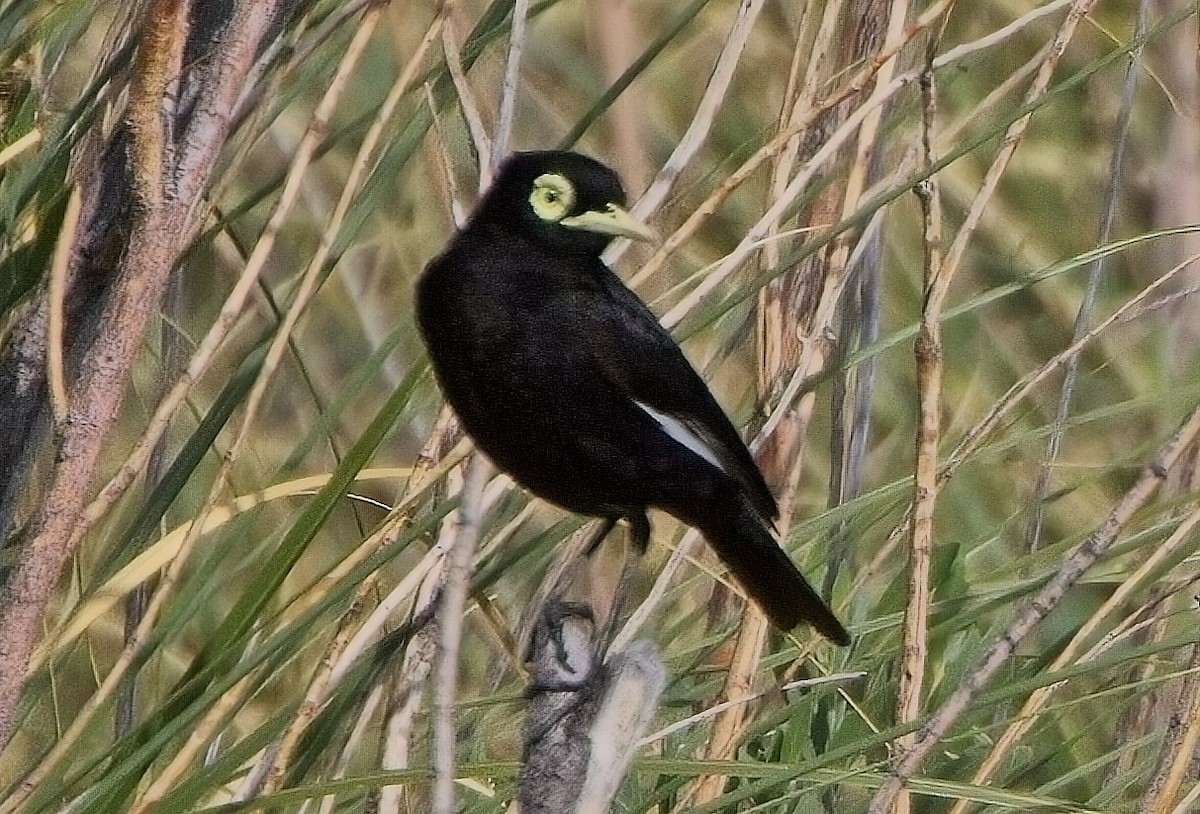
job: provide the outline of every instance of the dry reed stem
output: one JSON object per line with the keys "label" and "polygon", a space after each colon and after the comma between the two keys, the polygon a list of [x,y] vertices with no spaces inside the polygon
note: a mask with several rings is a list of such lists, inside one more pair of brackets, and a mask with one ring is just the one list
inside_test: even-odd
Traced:
{"label": "dry reed stem", "polygon": [[[941,140],[942,144],[954,144],[971,121],[982,119],[986,112],[1007,98],[1019,84],[1024,83],[1027,76],[1035,71],[1050,52],[1050,42],[1014,71],[973,109],[971,114],[960,121],[958,126],[948,129]],[[870,561],[854,578],[854,585],[862,586],[872,581],[895,551],[895,547],[908,531],[908,523],[912,521],[911,513],[907,515],[894,527]],[[904,178],[912,169],[916,160],[918,149],[914,146],[907,153],[893,174],[893,178]],[[895,181],[889,179],[888,185]]]}
{"label": "dry reed stem", "polygon": [[[941,432],[944,361],[944,348],[941,336],[941,319],[951,279],[942,263],[942,209],[940,189],[936,175],[932,175],[916,189],[923,213],[924,289],[924,301],[918,337],[915,343],[918,401],[918,424],[914,473],[913,517],[908,569],[908,592],[904,620],[903,654],[899,677],[896,717],[898,723],[908,723],[919,718],[928,650],[928,621],[931,598],[930,573],[934,536],[934,519],[938,493],[937,472]],[[921,139],[924,166],[928,169],[935,164],[932,133],[936,118],[936,95],[931,66],[927,66],[921,81],[922,100]],[[897,796],[893,811],[904,814],[911,810],[911,802],[906,788]],[[916,732],[897,739],[897,745],[903,753],[916,743]]]}
{"label": "dry reed stem", "polygon": [[[438,651],[433,703],[433,746],[432,765],[434,777],[431,803],[434,814],[450,814],[454,811],[455,741],[454,707],[457,696],[458,661],[465,610],[484,511],[484,493],[492,468],[488,460],[477,451],[467,462],[454,540],[444,565],[445,585],[439,598]],[[462,70],[449,21],[442,28],[447,64],[480,161],[479,196],[486,192],[507,155],[515,109],[520,62],[525,43],[528,0],[516,0],[496,133],[489,139],[478,111],[478,105]]]}
{"label": "dry reed stem", "polygon": [[[883,119],[884,105],[872,105],[872,112],[863,121],[858,133],[855,155],[847,174],[843,193],[840,220],[847,220],[859,209],[867,182],[868,169],[878,146],[879,130]],[[910,41],[912,34],[904,29],[908,11],[908,0],[892,0],[884,42],[880,50],[897,54],[904,44]],[[835,245],[825,282],[825,292],[841,289],[850,249],[849,235],[844,232]],[[893,56],[880,66],[875,78],[873,96],[887,94],[886,89],[897,72],[897,57]],[[948,15],[953,7],[953,0],[943,13]],[[828,307],[832,310],[837,305],[835,299]],[[832,312],[827,323],[833,325]]]}
{"label": "dry reed stem", "polygon": [[[968,246],[981,219],[988,206],[1003,175],[1032,118],[1031,113],[1022,117],[1009,126],[1000,149],[985,175],[984,181],[969,209],[965,220],[947,254],[946,263],[949,275],[953,276],[964,259]],[[1072,5],[1063,23],[1056,34],[1049,53],[1039,69],[1024,99],[1028,105],[1045,95],[1058,64],[1073,36],[1078,25],[1095,4],[1096,0],[1077,0]]]}
{"label": "dry reed stem", "polygon": [[[779,197],[784,191],[791,176],[806,130],[815,120],[812,111],[819,109],[829,110],[827,104],[816,104],[817,92],[827,80],[826,72],[822,67],[830,50],[842,16],[843,0],[834,0],[824,5],[820,22],[808,53],[808,60],[803,71],[804,81],[796,94],[788,94],[785,98],[790,100],[791,110],[780,122],[780,131],[791,131],[772,171],[771,200]],[[778,244],[773,242],[766,247],[766,263],[769,268],[778,265]],[[793,54],[793,75],[804,51],[799,40]],[[774,237],[780,224],[775,222],[768,234]],[[870,73],[873,78],[883,63],[878,63]],[[795,75],[789,77],[789,86],[796,83]],[[767,369],[775,369],[779,365],[766,365]],[[852,81],[845,84],[851,87],[857,83]]]}
{"label": "dry reed stem", "polygon": [[[803,70],[804,82],[798,87],[801,57],[805,53],[803,31],[797,36],[788,88],[796,91],[785,96],[785,109],[779,123],[780,132],[792,132],[774,161],[768,204],[785,191],[809,127],[818,121],[813,107],[831,108],[814,104],[817,92],[827,82],[829,72],[825,64],[843,14],[843,0],[833,0],[824,6]],[[802,349],[809,340],[805,335],[791,303],[794,286],[786,284],[805,272],[803,267],[771,281],[759,291],[756,318],[757,381],[759,404],[769,404],[784,387],[780,386],[794,354],[789,351],[798,342]],[[789,403],[776,405],[777,414],[789,417],[785,432],[776,432],[769,447],[763,434],[750,446],[778,467],[787,467],[786,476],[779,474],[777,479],[785,482],[782,494],[778,495],[780,517],[785,525],[789,525],[795,508],[807,444],[807,428],[816,400],[809,394],[794,407]],[[779,265],[781,238],[780,221],[769,224],[760,268],[765,272]],[[804,223],[821,218],[821,213],[814,211]],[[803,227],[797,232],[802,235],[808,231]]]}
{"label": "dry reed stem", "polygon": [[[384,770],[407,768],[413,721],[421,699],[423,686],[431,670],[436,648],[433,630],[427,625],[416,631],[407,646],[402,669],[398,675],[387,674],[383,686],[387,692],[381,761]],[[337,686],[386,620],[381,611],[391,602],[397,603],[415,590],[411,615],[423,614],[438,598],[442,582],[441,577],[430,579],[426,576],[436,568],[440,574],[444,568],[446,528],[444,524],[434,547],[390,594],[361,626],[335,666],[331,684]],[[418,456],[417,472],[406,487],[405,495],[413,498],[448,474],[468,454],[469,442],[464,438],[455,446],[462,453],[452,465],[449,461],[455,454],[445,455],[442,473],[433,470],[434,463],[442,457],[442,450],[446,440],[457,432],[457,423],[450,408],[444,405],[431,432]],[[384,814],[399,810],[403,795],[403,787],[385,786],[379,790],[379,811]]]}
{"label": "dry reed stem", "polygon": [[[178,149],[171,175],[164,175],[165,151],[159,118],[168,83],[177,77],[184,37],[186,4],[166,2],[153,6],[148,17],[149,33],[143,42],[145,70],[136,71],[129,112],[136,145],[131,148],[139,201],[125,256],[125,268],[114,291],[103,327],[85,358],[68,422],[72,430],[61,439],[60,464],[40,510],[54,519],[49,525],[35,516],[22,566],[9,582],[0,642],[0,743],[8,741],[12,719],[46,597],[57,581],[65,556],[75,549],[96,518],[90,513],[104,495],[85,508],[84,499],[104,439],[111,426],[151,311],[157,306],[178,252],[195,230],[196,188],[208,177],[229,129],[228,103],[271,19],[271,5],[256,4],[252,15],[243,4],[235,8],[226,30],[228,37],[214,59],[196,114]],[[69,729],[76,738],[132,662],[149,628],[144,618],[110,672]],[[3,806],[10,811],[34,789],[31,778],[49,765],[43,760]],[[168,177],[175,185],[169,198],[161,187]],[[50,752],[64,755],[64,738]],[[129,471],[125,487],[139,468]],[[147,457],[154,441],[145,445]]]}
{"label": "dry reed stem", "polygon": [[[310,725],[325,706],[333,687],[331,677],[337,660],[348,644],[355,628],[366,608],[367,597],[359,592],[350,607],[339,621],[338,631],[319,661],[305,693],[304,698],[275,750],[263,783],[258,795],[269,795],[281,789],[292,762]],[[373,5],[368,13],[382,7]]]}
{"label": "dry reed stem", "polygon": [[[771,224],[777,222],[807,187],[819,169],[835,158],[842,148],[858,131],[863,122],[879,107],[916,79],[916,74],[906,73],[884,86],[879,86],[869,99],[854,109],[821,146],[803,165],[787,186],[738,244],[699,285],[664,315],[661,321],[666,327],[674,327],[737,269],[752,253],[765,236]],[[910,38],[938,18],[937,14],[949,6],[952,0],[943,0],[925,11],[915,23],[905,29],[906,37]],[[820,111],[815,109],[809,116],[810,122]],[[870,67],[876,69],[882,65],[872,62]],[[884,63],[890,57],[880,53]]]}
{"label": "dry reed stem", "polygon": [[492,156],[492,142],[483,123],[474,94],[465,75],[459,56],[459,45],[456,39],[451,19],[447,15],[442,31],[443,50],[449,74],[458,95],[464,118],[479,161],[479,189],[480,195],[490,184],[494,162]]}
{"label": "dry reed stem", "polygon": [[[366,540],[313,587],[296,597],[281,616],[277,629],[282,629],[294,618],[317,603],[327,592],[327,587],[340,581],[370,555],[396,538],[403,528],[403,520],[415,507],[415,502],[435,483],[465,458],[468,450],[468,442],[462,441],[441,462],[438,467],[428,472],[417,489],[392,512],[392,519],[384,523],[379,532]],[[60,761],[69,755],[90,718],[115,688],[127,667],[126,658],[132,658],[135,652],[127,648],[104,681],[78,714],[70,727],[27,779],[27,786],[36,787],[55,771]],[[0,814],[10,814],[20,800],[14,796],[0,805]],[[251,495],[244,501],[246,510],[270,496],[265,493],[261,501],[257,495]],[[227,692],[229,699],[239,698],[241,684]],[[314,482],[313,487],[319,487],[323,483]]]}
{"label": "dry reed stem", "polygon": [[903,786],[920,769],[928,755],[1012,655],[1028,633],[1057,606],[1068,589],[1103,555],[1140,509],[1150,500],[1182,454],[1200,434],[1200,407],[1196,407],[1177,432],[1157,452],[1151,461],[1140,472],[1135,482],[1088,538],[1066,557],[1053,577],[1038,594],[1019,611],[1004,633],[989,649],[977,665],[960,683],[948,699],[919,731],[916,743],[901,758],[872,800],[868,814],[885,814]]}
{"label": "dry reed stem", "polygon": [[480,534],[484,488],[490,476],[491,464],[479,453],[475,453],[466,466],[457,526],[447,561],[445,585],[439,600],[438,619],[438,635],[439,653],[435,667],[436,679],[433,690],[433,770],[434,776],[431,808],[434,814],[454,814],[455,744],[456,739],[454,711],[457,698],[458,660],[473,560]]}
{"label": "dry reed stem", "polygon": [[[196,520],[192,525],[156,591],[143,621],[156,620],[165,604],[165,597],[172,593],[199,538],[207,515],[227,486],[232,469],[250,435],[250,430],[266,392],[266,386],[285,351],[293,328],[310,299],[320,265],[310,264],[299,292],[274,339],[263,367],[250,393],[242,422],[231,446],[222,457],[222,465]],[[328,130],[328,124],[348,85],[350,77],[364,52],[383,8],[377,6],[368,12],[343,56],[328,87],[317,106],[296,152],[278,205],[250,256],[246,266],[260,271],[265,265],[280,231],[287,220],[298,197],[302,180]],[[144,809],[165,795],[191,767],[202,744],[193,736],[177,753],[140,798],[139,805]],[[293,726],[302,729],[306,722],[302,714]],[[284,740],[294,748],[295,742]]]}
{"label": "dry reed stem", "polygon": [[[341,194],[282,326],[271,346],[263,369],[251,393],[242,427],[246,436],[271,374],[281,359],[292,330],[315,290],[316,281],[326,262],[349,208],[360,189],[386,125],[401,97],[409,88],[442,22],[440,16],[434,22],[392,87],[359,148]],[[260,794],[269,794],[279,788],[302,737],[323,707],[337,683],[334,679],[336,668],[353,638],[353,632],[378,579],[375,571],[360,584],[350,608],[340,621],[338,633],[326,648],[307,690],[304,700],[272,756]],[[368,9],[347,50],[329,89],[344,83],[357,65],[379,21],[384,6],[373,6]],[[313,116],[324,129],[334,106],[326,105],[327,95]],[[404,525],[396,523],[387,527],[398,530]],[[377,539],[390,539],[389,534]]]}
{"label": "dry reed stem", "polygon": [[[652,257],[629,281],[634,288],[659,271],[669,258],[702,227],[734,190],[766,161],[786,149],[790,141],[812,124],[818,116],[864,89],[882,65],[894,56],[896,52],[882,49],[841,88],[805,113],[802,119],[790,125],[757,151],[717,187],[661,245]],[[814,173],[856,129],[861,116],[852,123],[847,122],[831,138],[839,139],[834,150],[822,152],[815,168],[811,166],[818,157],[809,160],[802,171],[805,175],[804,182],[797,185],[790,184],[774,198],[778,201],[786,195],[786,201],[766,213],[732,253],[725,258],[712,274],[721,276],[693,298],[698,302],[753,250],[765,244],[764,239],[771,224],[778,221],[801,189]],[[929,8],[906,28],[906,41],[910,40],[935,21],[952,0],[941,0],[936,5]],[[915,80],[915,74],[906,74],[889,84],[888,99]],[[680,309],[682,313],[665,315],[661,321],[668,327],[674,326],[696,303]],[[620,256],[621,245],[617,244],[613,253],[606,256],[611,262]]]}
{"label": "dry reed stem", "polygon": [[[1005,416],[1043,381],[1066,362],[1070,357],[1079,353],[1110,326],[1121,323],[1129,313],[1136,313],[1142,302],[1200,258],[1199,253],[1184,260],[1145,288],[1071,345],[1049,360],[1038,369],[1013,385],[996,403],[983,418],[970,429],[942,466],[938,479],[939,489],[957,472],[958,467],[971,459]],[[890,549],[907,528],[911,518],[910,513],[894,529],[885,548]],[[874,574],[882,565],[882,554],[872,560],[869,572]],[[860,585],[864,577],[859,576]]]}
{"label": "dry reed stem", "polygon": [[[435,634],[432,626],[425,626],[415,634],[407,649],[398,680],[389,687],[388,706],[381,759],[381,769],[390,770],[408,769],[417,715],[421,705],[422,689],[432,671],[437,649]],[[389,785],[379,789],[379,814],[400,814],[404,809],[405,785]],[[430,580],[416,601],[422,606],[435,601],[435,581]]]}
{"label": "dry reed stem", "polygon": [[[758,661],[766,642],[767,620],[754,608],[748,607],[743,627],[740,632],[722,697],[727,699],[745,695],[752,687]],[[821,335],[831,325],[836,303],[839,297],[848,249],[844,240],[828,270],[808,341],[802,344],[797,373],[807,375],[814,360],[823,357],[813,337]],[[874,146],[883,109],[879,105],[859,129],[858,159],[842,194],[843,217],[856,210],[865,182],[867,165]],[[729,759],[741,738],[747,718],[747,707],[735,706],[718,717],[710,745],[705,754],[707,759]],[[776,356],[782,361],[784,342],[777,332],[796,332],[798,327],[778,314],[773,321],[768,314],[760,317],[760,334],[766,346],[778,348],[778,354],[766,354],[765,358]],[[895,54],[908,39],[903,30],[907,6],[903,0],[897,0],[893,5],[886,39],[880,50]],[[789,422],[797,438],[804,438],[815,400],[810,393],[802,401],[800,409],[791,413],[795,421]],[[719,797],[726,779],[719,776],[710,776],[700,781],[695,802],[703,804]],[[877,93],[888,83],[894,71],[894,57],[881,64],[875,77]],[[770,381],[770,393],[783,370],[773,368],[762,372]],[[761,440],[782,423],[768,419],[768,425],[756,440]],[[768,225],[767,235],[778,231],[778,219]],[[778,409],[772,417],[781,419],[787,413]],[[800,459],[798,455],[789,472],[799,467]],[[791,399],[784,399],[780,406],[789,403]],[[796,112],[803,100],[797,100]],[[785,524],[790,516],[783,514]],[[811,93],[811,82],[806,92]],[[809,112],[809,120],[815,120]]]}
{"label": "dry reed stem", "polygon": [[[369,729],[374,721],[375,714],[383,697],[383,684],[376,683],[371,689],[358,712],[355,722],[339,752],[338,758],[330,777],[334,781],[344,779],[349,771],[351,763],[362,747]],[[323,796],[318,810],[319,814],[331,814],[337,801],[336,795],[330,794]],[[384,787],[380,792],[381,796],[388,787]],[[302,814],[307,809],[301,809]]]}
{"label": "dry reed stem", "polygon": [[529,0],[515,0],[513,7],[510,40],[502,86],[500,104],[490,166],[493,175],[503,160],[509,153],[515,114],[521,59],[525,42],[527,17],[529,9]]}
{"label": "dry reed stem", "polygon": [[[770,627],[768,620],[759,608],[749,601],[745,606],[728,671],[717,705],[721,705],[733,699],[748,697],[754,693],[761,657]],[[748,704],[731,704],[717,715],[711,735],[701,752],[704,760],[732,760],[751,714]],[[713,774],[698,778],[691,793],[682,796],[676,810],[685,811],[710,802],[721,796],[728,779],[724,774]]]}
{"label": "dry reed stem", "polygon": [[[906,628],[905,655],[900,678],[898,718],[908,714],[908,707],[919,705],[925,651],[925,626],[928,604],[928,539],[914,536],[910,566],[908,624]],[[855,154],[843,186],[840,220],[845,221],[859,210],[883,117],[884,103],[873,104],[875,97],[886,97],[897,68],[896,58],[892,58],[880,65],[872,95],[863,105],[872,109],[859,128]],[[850,252],[850,234],[842,234],[833,247],[823,281],[823,289],[812,318],[808,345],[802,349],[802,356],[792,381],[795,385],[820,368],[812,363],[817,338],[833,330],[837,307],[845,284]],[[892,0],[881,50],[898,50],[912,37],[903,30],[909,7],[905,0]],[[927,212],[926,227],[927,274],[936,276],[940,258],[940,212],[935,207],[932,213]],[[932,125],[932,94],[925,97],[922,133],[928,148],[928,133]],[[930,376],[930,387],[920,406],[926,407],[931,396],[935,406],[940,397],[940,375]],[[895,808],[896,814],[907,814],[910,805],[906,795],[900,795]],[[932,65],[921,77],[932,82]],[[934,459],[936,463],[936,423],[934,433]],[[920,444],[918,439],[918,467],[921,461]],[[944,11],[948,16],[952,3]]]}
{"label": "dry reed stem", "polygon": [[[1191,533],[1200,523],[1200,508],[1184,519],[1165,542],[1155,547],[1151,554],[1132,575],[1122,581],[1118,587],[1078,630],[1064,649],[1045,670],[1050,673],[1064,669],[1074,661],[1078,652],[1106,618],[1144,584],[1145,580],[1165,560],[1191,539]],[[1066,681],[1035,689],[1005,731],[995,742],[992,748],[971,779],[972,785],[984,786],[1019,741],[1037,722],[1038,716],[1058,689],[1066,685]],[[965,814],[970,804],[965,801],[958,801],[950,814]],[[1080,663],[1094,656],[1095,650],[1079,659]]]}
{"label": "dry reed stem", "polygon": [[[303,285],[271,347],[262,371],[254,384],[238,434],[222,459],[222,465],[196,520],[192,524],[156,590],[139,628],[149,632],[177,583],[205,525],[205,518],[227,485],[233,466],[250,434],[250,428],[256,416],[272,371],[281,359],[292,329],[310,298],[312,285],[311,281],[307,292]],[[378,7],[367,15],[342,59],[300,143],[281,194],[280,202],[247,262],[247,268],[263,268],[278,235],[299,196],[300,184],[328,127],[329,120],[348,85],[350,76],[362,55],[380,12]],[[191,768],[196,757],[208,741],[207,735],[219,726],[223,717],[217,709],[207,716],[139,798],[136,810],[147,810],[171,790]],[[252,692],[253,684],[242,680],[235,689]],[[232,690],[224,706],[242,696]],[[314,276],[311,267],[306,279],[312,281]]]}
{"label": "dry reed stem", "polygon": [[[956,474],[958,467],[976,453],[1005,416],[1039,384],[1113,323],[1121,321],[1135,303],[1139,303],[1168,278],[1172,278],[1185,269],[1187,265],[1200,258],[1200,253],[1180,264],[1158,281],[1152,283],[1131,301],[1122,307],[1108,320],[1090,331],[1046,363],[1037,371],[1014,384],[993,406],[983,418],[970,428],[947,458],[939,477],[942,485]],[[911,505],[904,517],[898,522],[866,568],[862,569],[856,578],[856,585],[863,585],[882,569],[885,562],[891,557],[900,538],[908,531],[911,518]],[[1001,101],[1033,64],[1044,65],[1055,50],[1055,42],[1042,47],[1036,55],[998,87],[975,110]],[[935,67],[940,67],[945,62],[943,57],[935,61]],[[1022,21],[1030,21],[1037,18],[1031,15],[1023,16]],[[974,47],[965,52],[960,47],[955,53],[973,53]],[[948,141],[953,142],[959,131],[955,130]],[[976,116],[964,120],[963,126]]]}
{"label": "dry reed stem", "polygon": [[137,206],[133,208],[125,251],[94,340],[84,353],[65,419],[56,426],[55,462],[46,491],[29,523],[21,558],[0,598],[0,749],[10,741],[32,648],[40,634],[43,614],[65,564],[82,538],[76,532],[106,438],[114,425],[140,345],[179,252],[180,207],[173,201],[168,207],[162,183],[164,170],[163,100],[178,64],[186,35],[186,5],[178,0],[162,0],[147,7],[145,32],[129,93],[130,160]]}
{"label": "dry reed stem", "polygon": [[[825,5],[803,68],[801,62],[807,40],[803,29],[798,33],[778,130],[790,133],[775,156],[769,195],[772,200],[783,192],[789,180],[809,122],[817,90],[825,76],[820,67],[828,51],[841,15],[841,0],[833,0]],[[779,326],[783,318],[783,280],[772,280],[759,291],[756,318],[756,346],[759,358],[757,367],[759,395],[769,394],[776,383],[776,377],[785,365],[783,345],[778,340],[781,333]],[[765,271],[780,264],[779,221],[769,225],[762,266]],[[781,516],[787,516],[791,510],[781,507]],[[804,79],[803,85],[797,87],[802,70]],[[803,20],[807,23],[813,18],[807,12]],[[793,502],[794,496],[788,495],[788,503]]]}
{"label": "dry reed stem", "polygon": [[[147,8],[146,35],[138,56],[128,107],[131,170],[138,205],[132,215],[127,247],[95,338],[84,354],[70,403],[61,377],[56,395],[55,460],[48,487],[30,521],[20,559],[0,599],[0,749],[8,743],[15,725],[16,708],[46,605],[68,558],[78,548],[78,538],[72,535],[98,465],[102,448],[115,420],[143,336],[166,287],[166,281],[180,249],[174,238],[178,209],[164,207],[163,166],[162,101],[187,28],[180,26],[182,3],[163,0]],[[64,273],[59,274],[52,293],[61,303]],[[51,340],[61,348],[61,323],[60,336]]]}
{"label": "dry reed stem", "polygon": [[65,303],[71,259],[77,237],[76,233],[82,205],[82,195],[77,182],[72,189],[52,258],[48,289],[49,307],[47,350],[47,376],[55,425],[60,426],[68,419],[69,401],[65,376],[65,327]]}
{"label": "dry reed stem", "polygon": [[[646,218],[659,208],[682,173],[687,168],[707,139],[719,109],[723,105],[751,32],[764,4],[764,0],[741,0],[737,14],[723,45],[703,94],[687,128],[650,186],[630,210],[638,218]],[[623,250],[612,247],[604,255],[612,263]]]}
{"label": "dry reed stem", "polygon": [[[269,379],[281,358],[292,331],[315,290],[315,283],[325,265],[349,208],[360,190],[385,129],[401,97],[409,90],[430,46],[440,31],[442,20],[441,16],[434,21],[393,85],[359,147],[350,172],[284,322],[273,342],[263,369],[250,396],[238,440],[246,438]],[[343,652],[361,638],[349,632],[375,589],[379,572],[374,572],[361,582],[348,610],[339,624],[339,633],[328,645],[308,688],[304,703],[281,739],[279,749],[268,752],[272,763],[265,774],[264,786],[257,793],[268,794],[277,789],[302,735],[306,731],[345,672]],[[347,49],[330,88],[343,84],[355,68],[378,23],[384,7],[375,5],[368,10]],[[382,533],[374,535],[357,549],[355,562],[390,542],[403,529],[410,510],[383,525]],[[421,483],[432,461],[421,458],[415,468],[401,505],[408,504],[416,486]],[[314,115],[323,130],[333,107],[324,103],[332,97],[327,95]],[[439,446],[443,440],[435,430],[432,441]],[[227,464],[235,457],[232,449],[224,458]]]}
{"label": "dry reed stem", "polygon": [[1200,743],[1200,644],[1191,647],[1190,671],[1183,682],[1164,736],[1164,746],[1159,763],[1142,803],[1141,814],[1169,814],[1185,805],[1187,800],[1181,800],[1179,806],[1173,805],[1196,760]]}
{"label": "dry reed stem", "polygon": [[[766,645],[769,624],[764,614],[751,602],[743,606],[742,619],[718,703],[722,707],[722,701],[749,696],[754,690],[762,653]],[[728,705],[716,716],[711,736],[700,751],[701,757],[707,760],[727,760],[734,755],[750,716],[750,708],[744,704]],[[671,158],[682,157],[673,166],[671,160],[636,206],[648,211],[659,205],[678,176],[700,146],[700,140],[687,140],[694,128],[690,128]],[[761,9],[761,3],[754,7],[743,2],[734,30],[742,29],[735,42],[732,34],[718,62],[709,90],[720,75],[723,79],[720,98],[724,98],[733,73],[732,64],[723,73],[721,67],[727,54],[741,56],[749,31],[749,24],[740,26],[744,19],[751,23]],[[681,798],[679,805],[683,808],[706,804],[720,797],[728,779],[722,775],[707,775],[697,779],[690,792]],[[705,133],[715,115],[716,106],[712,105],[705,115]],[[777,369],[760,369],[760,377],[778,375]],[[783,331],[788,327],[782,319],[771,324],[776,330]],[[778,220],[772,226],[770,238],[778,232]],[[773,337],[764,344],[770,347],[778,346]],[[766,324],[760,315],[760,332]],[[798,135],[792,138],[792,144],[800,139]]]}
{"label": "dry reed stem", "polygon": [[[186,369],[169,392],[159,403],[138,441],[117,471],[84,510],[81,518],[74,531],[73,540],[78,541],[101,519],[108,513],[145,465],[173,416],[199,378],[206,372],[235,325],[270,253],[274,236],[298,194],[303,173],[297,171],[297,167],[306,166],[316,145],[302,142],[285,179],[279,202],[263,235],[213,323],[195,351]],[[212,123],[202,121],[195,124],[195,140],[203,145],[204,133],[212,129]],[[270,18],[269,9],[260,5],[255,8],[262,17],[255,20],[259,25]],[[203,119],[221,119],[220,111],[210,111]],[[252,43],[238,42],[240,48],[252,47]],[[187,231],[189,235],[197,228],[192,224]]]}
{"label": "dry reed stem", "polygon": [[[856,253],[867,248],[866,231],[853,235],[845,231],[837,238],[829,253],[820,296],[809,323],[808,342],[801,347],[801,358],[780,401],[784,405],[795,397],[797,386],[825,367],[826,362],[816,357],[825,339],[836,335],[839,308],[845,287],[851,283],[848,273],[852,242]],[[877,150],[886,102],[873,103],[876,97],[886,99],[897,72],[898,60],[893,56],[880,64],[871,96],[863,104],[872,110],[863,120],[858,132],[854,155],[841,190],[840,223],[849,220],[860,208]],[[906,0],[892,0],[883,41],[878,47],[879,51],[897,54],[916,33],[905,28],[910,6]],[[840,482],[831,483],[830,492],[840,500],[844,493],[845,475],[840,469],[831,471],[831,479],[836,476]],[[855,40],[861,40],[868,36],[878,40],[877,26],[864,22]],[[807,416],[795,431],[806,436],[810,420]],[[953,7],[952,0],[938,12],[944,21]],[[897,814],[907,814],[907,800],[903,800]],[[811,416],[814,391],[806,396],[810,404],[807,414]],[[927,14],[921,19],[933,23],[938,19]],[[861,56],[857,51],[863,47],[857,44],[853,59]],[[840,449],[835,452],[839,459],[847,451]],[[839,337],[843,344],[850,340],[846,337]],[[926,73],[932,75],[932,66]]]}
{"label": "dry reed stem", "polygon": [[[792,201],[803,188],[802,179],[810,178],[823,161],[832,159],[837,154],[837,148],[857,130],[859,135],[856,166],[843,194],[843,219],[855,211],[865,185],[866,164],[873,150],[884,104],[901,89],[919,77],[914,71],[889,81],[895,55],[916,33],[934,22],[953,5],[953,0],[948,0],[925,11],[913,26],[902,25],[907,6],[902,2],[894,3],[888,25],[887,37],[873,65],[881,72],[872,95],[843,121],[820,149],[806,162],[799,175],[793,179],[771,208],[777,218],[783,212],[782,200]],[[822,343],[832,331],[837,309],[846,280],[845,272],[849,244],[843,241],[835,250],[824,279],[822,292],[809,323],[806,341],[801,344],[799,358],[773,410],[754,441],[753,449],[774,432],[787,415],[789,407],[804,385],[823,365]],[[737,264],[729,265],[729,259],[743,249],[746,257],[755,247],[745,241],[721,263],[716,272],[664,317],[663,324],[670,324],[700,302],[701,291],[724,269],[730,274]],[[765,218],[750,231],[755,234],[764,222]],[[806,423],[796,430],[803,434]]]}
{"label": "dry reed stem", "polygon": [[659,573],[646,597],[630,616],[614,638],[610,649],[610,653],[619,653],[627,648],[664,599],[669,585],[684,563],[692,560],[701,540],[699,532],[689,528],[672,552],[667,562]]}

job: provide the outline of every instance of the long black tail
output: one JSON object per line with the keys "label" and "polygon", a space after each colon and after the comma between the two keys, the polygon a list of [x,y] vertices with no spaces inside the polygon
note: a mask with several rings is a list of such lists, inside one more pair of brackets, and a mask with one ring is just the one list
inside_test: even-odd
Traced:
{"label": "long black tail", "polygon": [[681,519],[698,528],[745,591],[779,629],[789,631],[802,622],[808,623],[829,640],[844,646],[850,644],[850,635],[818,593],[812,587],[742,497],[738,495],[734,500],[712,502],[696,516],[695,506],[688,507],[693,511],[681,514]]}

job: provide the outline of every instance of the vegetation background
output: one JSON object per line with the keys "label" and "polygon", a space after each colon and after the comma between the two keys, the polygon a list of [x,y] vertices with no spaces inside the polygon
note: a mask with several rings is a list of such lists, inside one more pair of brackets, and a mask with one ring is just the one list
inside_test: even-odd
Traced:
{"label": "vegetation background", "polygon": [[[435,387],[410,313],[413,282],[468,210],[493,156],[509,150],[571,145],[613,165],[664,242],[648,249],[613,246],[613,264],[668,323],[755,447],[785,509],[780,530],[792,555],[829,595],[856,638],[850,649],[768,632],[696,539],[661,516],[618,625],[619,641],[654,641],[666,667],[665,691],[614,805],[621,811],[1200,811],[1200,641],[1194,439],[1200,388],[1195,271],[1200,201],[1196,6],[1183,0],[992,2],[571,1],[98,3],[0,1],[0,490],[0,789],[0,811],[451,810],[504,811],[519,785],[525,691],[520,630],[583,524],[473,466]],[[622,534],[615,534],[591,569],[597,597],[619,567]],[[786,681],[834,678],[781,691]]]}

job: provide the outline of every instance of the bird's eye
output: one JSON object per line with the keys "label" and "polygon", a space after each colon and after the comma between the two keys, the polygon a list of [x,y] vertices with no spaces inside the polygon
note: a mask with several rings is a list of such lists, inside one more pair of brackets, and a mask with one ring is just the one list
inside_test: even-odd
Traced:
{"label": "bird's eye", "polygon": [[535,214],[544,221],[557,222],[569,213],[574,205],[575,197],[574,187],[564,176],[554,173],[546,173],[535,179],[530,199],[531,206]]}

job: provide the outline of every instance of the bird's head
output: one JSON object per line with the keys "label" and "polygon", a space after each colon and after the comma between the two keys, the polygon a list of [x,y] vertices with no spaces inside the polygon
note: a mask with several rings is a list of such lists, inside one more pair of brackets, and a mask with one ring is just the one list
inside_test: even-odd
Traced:
{"label": "bird's head", "polygon": [[658,237],[650,227],[631,216],[625,208],[625,194],[618,177],[611,169],[588,157],[568,151],[515,152],[501,167],[491,188],[480,202],[472,219],[473,223],[504,225],[558,250],[598,255],[614,237],[653,241]]}

